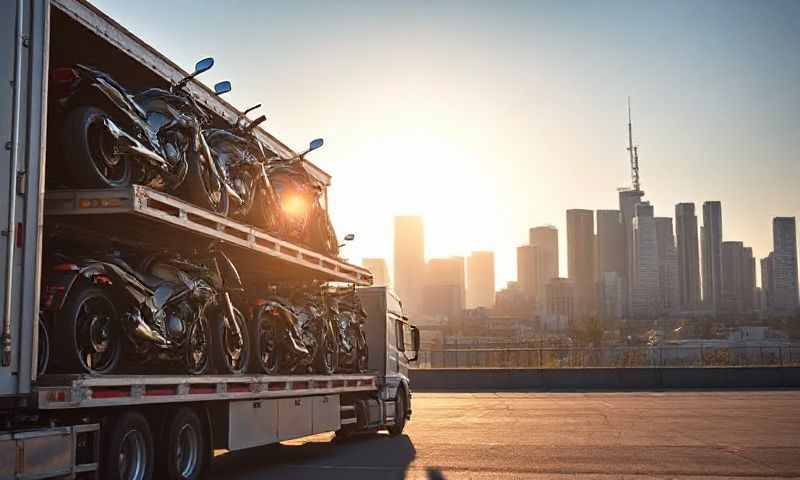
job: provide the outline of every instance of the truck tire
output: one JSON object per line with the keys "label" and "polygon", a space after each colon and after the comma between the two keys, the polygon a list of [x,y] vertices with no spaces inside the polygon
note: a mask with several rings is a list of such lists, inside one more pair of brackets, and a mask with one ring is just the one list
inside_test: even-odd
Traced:
{"label": "truck tire", "polygon": [[407,396],[403,387],[399,387],[395,403],[395,422],[393,426],[388,427],[388,429],[390,436],[399,436],[403,431],[406,423],[407,407],[406,405],[407,401]]}
{"label": "truck tire", "polygon": [[115,140],[107,132],[103,122],[108,115],[103,111],[95,107],[89,106],[79,106],[66,115],[62,135],[62,146],[68,171],[76,188],[115,188],[126,187],[131,184],[132,170],[131,161],[126,158],[115,157],[113,152]]}
{"label": "truck tire", "polygon": [[162,438],[167,442],[158,448],[157,478],[171,480],[196,480],[202,477],[208,465],[209,453],[209,444],[202,421],[193,408],[181,407],[171,415]]}
{"label": "truck tire", "polygon": [[70,290],[69,297],[53,323],[53,337],[58,340],[51,343],[53,350],[52,364],[66,373],[110,374],[117,368],[121,356],[123,336],[113,298],[106,289],[86,284],[78,284]]}
{"label": "truck tire", "polygon": [[129,410],[117,416],[113,415],[106,418],[108,424],[103,426],[102,437],[102,452],[100,462],[100,478],[110,480],[151,480],[153,475],[154,459],[153,437],[148,422],[143,415],[135,411]]}

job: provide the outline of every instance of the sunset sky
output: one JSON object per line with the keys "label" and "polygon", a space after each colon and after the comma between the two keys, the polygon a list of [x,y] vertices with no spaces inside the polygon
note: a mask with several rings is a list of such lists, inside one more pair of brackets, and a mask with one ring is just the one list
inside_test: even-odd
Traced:
{"label": "sunset sky", "polygon": [[722,201],[724,240],[743,240],[761,258],[772,248],[771,217],[800,215],[800,1],[462,2],[430,1],[384,2],[234,2],[94,0],[95,5],[188,70],[201,56],[215,56],[216,66],[201,78],[208,84],[228,78],[234,85],[228,100],[239,108],[263,102],[267,130],[298,150],[314,137],[324,137],[327,145],[309,158],[334,176],[329,200],[338,235],[354,232],[357,240],[342,252],[355,262],[363,256],[385,257],[391,266],[393,215],[418,214],[425,216],[427,256],[462,255],[481,248],[496,251],[497,286],[515,278],[515,247],[527,240],[527,227],[551,223],[560,230],[562,276],[566,276],[566,208],[617,209],[617,187],[630,185],[626,141],[626,97],[631,95],[635,142],[639,144],[642,185],[658,216],[673,216],[676,202]]}

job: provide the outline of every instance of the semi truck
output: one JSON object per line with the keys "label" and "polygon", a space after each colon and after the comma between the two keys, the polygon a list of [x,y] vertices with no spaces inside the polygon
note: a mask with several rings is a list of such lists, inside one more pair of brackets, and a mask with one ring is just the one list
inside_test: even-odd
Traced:
{"label": "semi truck", "polygon": [[[372,277],[369,271],[271,235],[249,225],[216,215],[168,194],[139,185],[122,188],[78,190],[51,187],[45,176],[49,163],[58,162],[58,152],[48,146],[48,81],[50,71],[61,65],[86,64],[101,69],[135,89],[165,85],[185,77],[188,73],[85,0],[11,0],[0,3],[0,25],[3,86],[0,90],[0,212],[3,275],[0,281],[2,317],[0,372],[0,479],[79,478],[126,479],[193,479],[203,477],[216,449],[239,450],[323,432],[334,432],[341,437],[384,430],[400,435],[412,412],[408,369],[419,347],[419,333],[404,314],[400,300],[386,287],[371,287]],[[43,237],[51,230],[60,228],[127,242],[156,239],[164,247],[208,240],[223,244],[240,269],[246,284],[309,281],[358,284],[358,294],[367,314],[365,328],[369,351],[368,371],[355,374],[242,375],[120,374],[104,375],[39,373],[53,342],[39,320],[43,271]],[[201,83],[192,80],[187,86],[199,103],[219,119],[233,123],[242,113]],[[296,153],[260,127],[254,132],[262,143],[282,158],[293,158]],[[303,168],[327,186],[331,176],[308,161]]]}

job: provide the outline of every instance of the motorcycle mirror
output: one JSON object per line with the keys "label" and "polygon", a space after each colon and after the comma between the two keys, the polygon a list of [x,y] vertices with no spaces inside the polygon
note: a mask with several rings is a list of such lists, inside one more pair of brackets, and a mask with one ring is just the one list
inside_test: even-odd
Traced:
{"label": "motorcycle mirror", "polygon": [[257,104],[245,110],[242,115],[246,115],[250,112],[261,107],[261,104]]}
{"label": "motorcycle mirror", "polygon": [[214,65],[214,60],[212,57],[208,57],[201,60],[196,63],[194,72],[193,72],[192,76],[195,76],[208,70]]}
{"label": "motorcycle mirror", "polygon": [[309,147],[306,153],[317,149],[321,147],[322,147],[324,142],[322,138],[318,138],[316,139],[311,141],[309,145]]}
{"label": "motorcycle mirror", "polygon": [[352,233],[348,233],[350,234],[345,235],[344,240],[347,241],[352,241],[355,239],[355,235]]}
{"label": "motorcycle mirror", "polygon": [[221,81],[223,82],[219,82],[214,85],[214,91],[217,96],[230,92],[232,89],[231,82],[229,81]]}

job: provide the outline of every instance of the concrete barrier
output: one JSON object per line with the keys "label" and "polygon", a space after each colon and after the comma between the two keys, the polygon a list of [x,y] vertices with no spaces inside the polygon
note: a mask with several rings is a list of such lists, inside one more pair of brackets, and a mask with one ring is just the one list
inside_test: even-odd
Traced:
{"label": "concrete barrier", "polygon": [[546,390],[626,390],[702,388],[722,389],[729,388],[800,388],[800,367],[722,367],[716,368],[688,367],[662,367],[658,368],[638,367],[634,368],[569,368],[549,369],[527,368],[492,368],[474,369],[458,368],[412,369],[410,374],[412,389],[417,391]]}

